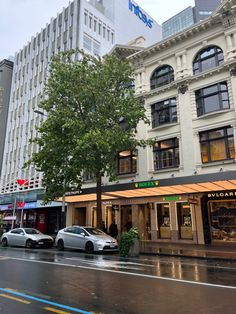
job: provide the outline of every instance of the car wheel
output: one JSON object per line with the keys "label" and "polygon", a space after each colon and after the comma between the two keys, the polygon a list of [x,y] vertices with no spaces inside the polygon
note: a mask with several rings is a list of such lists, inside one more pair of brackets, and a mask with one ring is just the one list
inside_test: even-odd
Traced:
{"label": "car wheel", "polygon": [[91,242],[87,242],[85,246],[85,249],[86,253],[93,253],[94,249],[93,243]]}
{"label": "car wheel", "polygon": [[26,242],[25,246],[27,246],[25,247],[29,249],[33,248],[33,244],[32,240],[28,239]]}
{"label": "car wheel", "polygon": [[60,250],[64,250],[64,241],[61,239],[59,239],[57,243],[57,248]]}
{"label": "car wheel", "polygon": [[7,238],[3,238],[2,241],[2,245],[3,247],[7,247],[8,245],[8,243]]}

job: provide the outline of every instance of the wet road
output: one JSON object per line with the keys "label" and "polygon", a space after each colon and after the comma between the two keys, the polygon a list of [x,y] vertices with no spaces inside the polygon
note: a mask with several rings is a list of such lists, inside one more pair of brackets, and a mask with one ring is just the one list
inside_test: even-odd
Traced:
{"label": "wet road", "polygon": [[160,257],[153,257],[140,256],[139,258],[123,259],[116,255],[89,255],[75,251],[58,252],[54,250],[27,250],[19,248],[0,248],[0,312],[5,314],[26,313],[36,314],[41,313],[57,313],[61,314],[74,313],[104,313],[149,314],[156,313],[160,314],[179,313],[235,313],[236,301],[236,263],[201,260]]}

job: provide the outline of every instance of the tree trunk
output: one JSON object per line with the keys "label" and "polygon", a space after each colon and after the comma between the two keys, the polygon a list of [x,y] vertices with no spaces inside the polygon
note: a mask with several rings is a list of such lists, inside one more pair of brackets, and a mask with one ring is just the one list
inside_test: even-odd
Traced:
{"label": "tree trunk", "polygon": [[100,229],[102,229],[102,178],[100,173],[97,173],[96,177],[97,183],[96,189],[97,197],[97,227]]}

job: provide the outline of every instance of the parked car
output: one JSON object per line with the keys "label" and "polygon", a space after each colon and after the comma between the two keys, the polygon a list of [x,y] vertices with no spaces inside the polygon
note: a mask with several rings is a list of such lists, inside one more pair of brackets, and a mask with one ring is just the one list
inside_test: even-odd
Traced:
{"label": "parked car", "polygon": [[54,242],[53,238],[50,236],[46,235],[42,233],[36,229],[32,228],[16,228],[2,234],[1,240],[2,246],[22,246],[28,248],[32,248],[36,246],[47,247],[52,247]]}
{"label": "parked car", "polygon": [[118,245],[117,240],[108,235],[99,229],[88,226],[69,226],[59,231],[55,241],[57,246],[59,250],[63,250],[64,248],[68,248],[85,250],[87,253],[91,253],[95,251],[118,251]]}

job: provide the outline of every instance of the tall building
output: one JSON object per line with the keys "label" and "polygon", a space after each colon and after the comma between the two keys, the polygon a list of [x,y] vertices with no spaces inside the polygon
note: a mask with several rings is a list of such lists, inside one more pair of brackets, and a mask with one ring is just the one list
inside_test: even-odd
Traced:
{"label": "tall building", "polygon": [[[60,214],[58,204],[54,204],[55,208],[49,212],[52,218],[47,218],[48,214],[41,203],[37,203],[38,193],[40,193],[42,174],[36,172],[33,166],[23,170],[24,164],[38,148],[35,144],[30,143],[30,139],[34,138],[37,134],[36,128],[45,117],[35,112],[37,108],[44,87],[44,83],[49,73],[50,60],[53,55],[69,49],[79,48],[90,54],[101,56],[110,51],[116,43],[124,44],[138,37],[142,39],[143,46],[148,46],[161,39],[161,27],[140,7],[132,0],[75,0],[54,18],[19,51],[15,55],[15,66],[14,66],[7,127],[1,178],[1,188],[0,193],[8,194],[21,190],[29,190],[20,204],[24,203],[24,208],[32,208],[32,214],[27,216],[29,223],[41,220],[41,225],[36,225],[43,231],[52,232],[58,224]],[[53,230],[48,229],[49,224],[53,226]],[[36,214],[34,208],[40,208]],[[7,201],[3,198],[2,203]],[[20,194],[17,199],[21,198]]]}
{"label": "tall building", "polygon": [[[119,53],[123,49],[123,55],[130,53],[128,59],[136,68],[135,92],[144,102],[147,116],[151,122],[149,126],[141,124],[137,127],[137,137],[154,140],[154,145],[145,149],[139,148],[135,151],[129,150],[121,152],[117,158],[117,182],[104,181],[102,212],[106,227],[115,218],[120,232],[125,231],[127,222],[132,220],[132,225],[138,228],[141,240],[178,243],[200,244],[211,243],[222,245],[236,244],[236,76],[236,0],[225,0],[210,19],[204,20],[173,36],[133,54],[131,48],[120,45],[115,47]],[[96,224],[96,191],[94,183],[94,188],[83,189],[81,194],[68,196],[67,224]]]}
{"label": "tall building", "polygon": [[12,78],[13,66],[13,62],[5,59],[0,62],[0,135],[1,133],[0,140],[0,174],[1,176],[2,161],[3,157],[5,140],[6,130],[8,112],[10,96]]}
{"label": "tall building", "polygon": [[189,27],[195,23],[205,19],[211,15],[216,9],[220,4],[223,0],[194,0],[195,4],[194,8],[190,6],[185,9],[172,17],[166,21],[162,23],[162,38],[166,38]]}

